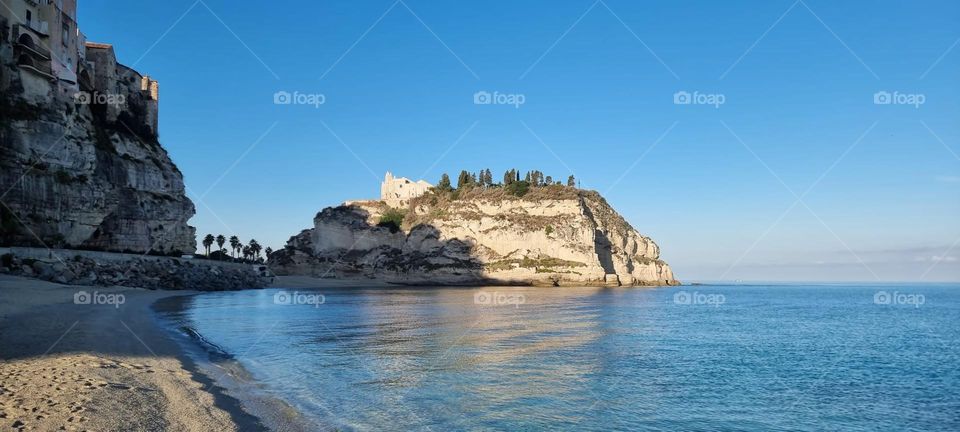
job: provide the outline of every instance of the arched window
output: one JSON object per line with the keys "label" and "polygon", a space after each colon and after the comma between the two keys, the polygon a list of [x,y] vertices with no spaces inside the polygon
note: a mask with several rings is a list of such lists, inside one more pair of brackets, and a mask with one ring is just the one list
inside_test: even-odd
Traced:
{"label": "arched window", "polygon": [[26,46],[32,49],[36,48],[35,47],[34,41],[30,35],[26,33],[22,33],[18,38],[17,42],[22,45]]}

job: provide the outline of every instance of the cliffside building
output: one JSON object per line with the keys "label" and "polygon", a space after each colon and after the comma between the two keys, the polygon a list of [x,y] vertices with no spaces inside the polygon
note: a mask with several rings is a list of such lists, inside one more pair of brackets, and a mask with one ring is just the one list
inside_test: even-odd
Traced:
{"label": "cliffside building", "polygon": [[406,205],[411,199],[421,196],[434,186],[423,180],[419,180],[414,182],[409,179],[404,177],[396,178],[388,171],[381,185],[381,200],[393,207],[398,207]]}
{"label": "cliffside building", "polygon": [[52,96],[59,99],[75,98],[80,91],[86,93],[86,102],[103,107],[108,121],[117,121],[124,112],[126,117],[121,119],[127,126],[150,135],[156,135],[158,131],[158,107],[159,85],[157,81],[117,62],[112,45],[87,42],[77,23],[77,0],[4,0],[0,6],[0,42],[9,41],[13,44],[13,58],[20,70],[30,77],[22,77],[26,93],[36,95],[39,101]]}

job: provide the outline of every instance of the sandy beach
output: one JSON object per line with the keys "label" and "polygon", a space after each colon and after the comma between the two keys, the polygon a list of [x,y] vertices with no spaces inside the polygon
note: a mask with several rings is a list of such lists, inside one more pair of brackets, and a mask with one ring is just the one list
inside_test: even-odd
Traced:
{"label": "sandy beach", "polygon": [[[243,411],[238,400],[226,394],[201,373],[169,333],[158,325],[150,309],[152,303],[163,297],[192,294],[188,291],[151,291],[138,289],[66,286],[25,278],[0,276],[0,424],[4,430],[128,430],[221,431],[266,429],[257,418]],[[74,295],[85,290],[90,304],[75,304]]]}

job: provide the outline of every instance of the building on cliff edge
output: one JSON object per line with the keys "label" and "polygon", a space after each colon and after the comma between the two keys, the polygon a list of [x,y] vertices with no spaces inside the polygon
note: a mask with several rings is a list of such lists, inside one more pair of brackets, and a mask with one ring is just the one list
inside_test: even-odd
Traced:
{"label": "building on cliff edge", "polygon": [[[80,30],[77,20],[77,0],[3,0],[0,9],[0,30],[4,33],[0,39],[12,41],[14,48],[14,57],[18,67],[37,78],[24,82],[33,85],[35,93],[41,93],[49,87],[61,98],[72,97],[83,103],[91,103],[105,106],[108,121],[133,120],[120,118],[123,112],[138,117],[135,121],[124,121],[124,123],[144,125],[153,136],[158,133],[158,108],[159,86],[157,81],[117,62],[112,45],[87,42],[86,37]],[[131,86],[137,94],[130,98],[126,88],[118,89],[118,82],[125,87]]]}
{"label": "building on cliff edge", "polygon": [[419,180],[415,182],[405,177],[396,178],[388,171],[381,185],[381,192],[380,199],[393,207],[401,207],[407,205],[410,199],[416,198],[426,193],[433,185],[423,180]]}

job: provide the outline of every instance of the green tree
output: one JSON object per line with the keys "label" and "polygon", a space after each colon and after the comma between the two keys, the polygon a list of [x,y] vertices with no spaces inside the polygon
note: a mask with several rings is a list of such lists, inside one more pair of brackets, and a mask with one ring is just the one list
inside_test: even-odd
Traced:
{"label": "green tree", "polygon": [[441,191],[448,192],[453,189],[451,183],[450,177],[445,173],[443,173],[440,180],[437,185],[436,188]]}
{"label": "green tree", "polygon": [[231,247],[232,253],[232,254],[236,259],[236,254],[240,252],[240,248],[241,244],[242,244],[237,236],[231,236],[229,240],[229,243]]}
{"label": "green tree", "polygon": [[574,175],[571,174],[568,178],[567,181],[567,186],[570,187],[576,187],[576,181]]}
{"label": "green tree", "polygon": [[508,185],[514,182],[515,180],[515,174],[513,169],[509,170],[504,173],[503,182],[504,186]]}
{"label": "green tree", "polygon": [[206,254],[209,258],[211,247],[215,240],[215,237],[211,234],[207,234],[204,238],[202,242],[203,245],[206,251]]}
{"label": "green tree", "polygon": [[529,191],[530,183],[526,181],[515,181],[505,187],[506,191],[514,196],[521,197],[525,195]]}
{"label": "green tree", "polygon": [[257,259],[259,259],[260,253],[262,249],[261,245],[254,239],[251,239],[250,243],[249,241],[249,246],[251,254]]}
{"label": "green tree", "polygon": [[462,170],[458,177],[457,185],[457,189],[467,188],[472,184],[471,174],[466,171],[467,170]]}
{"label": "green tree", "polygon": [[251,255],[252,254],[251,250],[249,246],[243,246],[241,250],[242,251],[242,255],[244,260],[248,259]]}
{"label": "green tree", "polygon": [[552,176],[548,176],[550,175],[546,176],[545,183],[547,185],[553,185],[554,183]]}
{"label": "green tree", "polygon": [[266,259],[269,260],[270,258],[270,256],[273,252],[272,248],[268,247],[264,250]]}
{"label": "green tree", "polygon": [[221,257],[222,259],[223,251],[223,247],[226,242],[226,238],[222,235],[218,235],[216,238],[216,242],[221,253]]}

